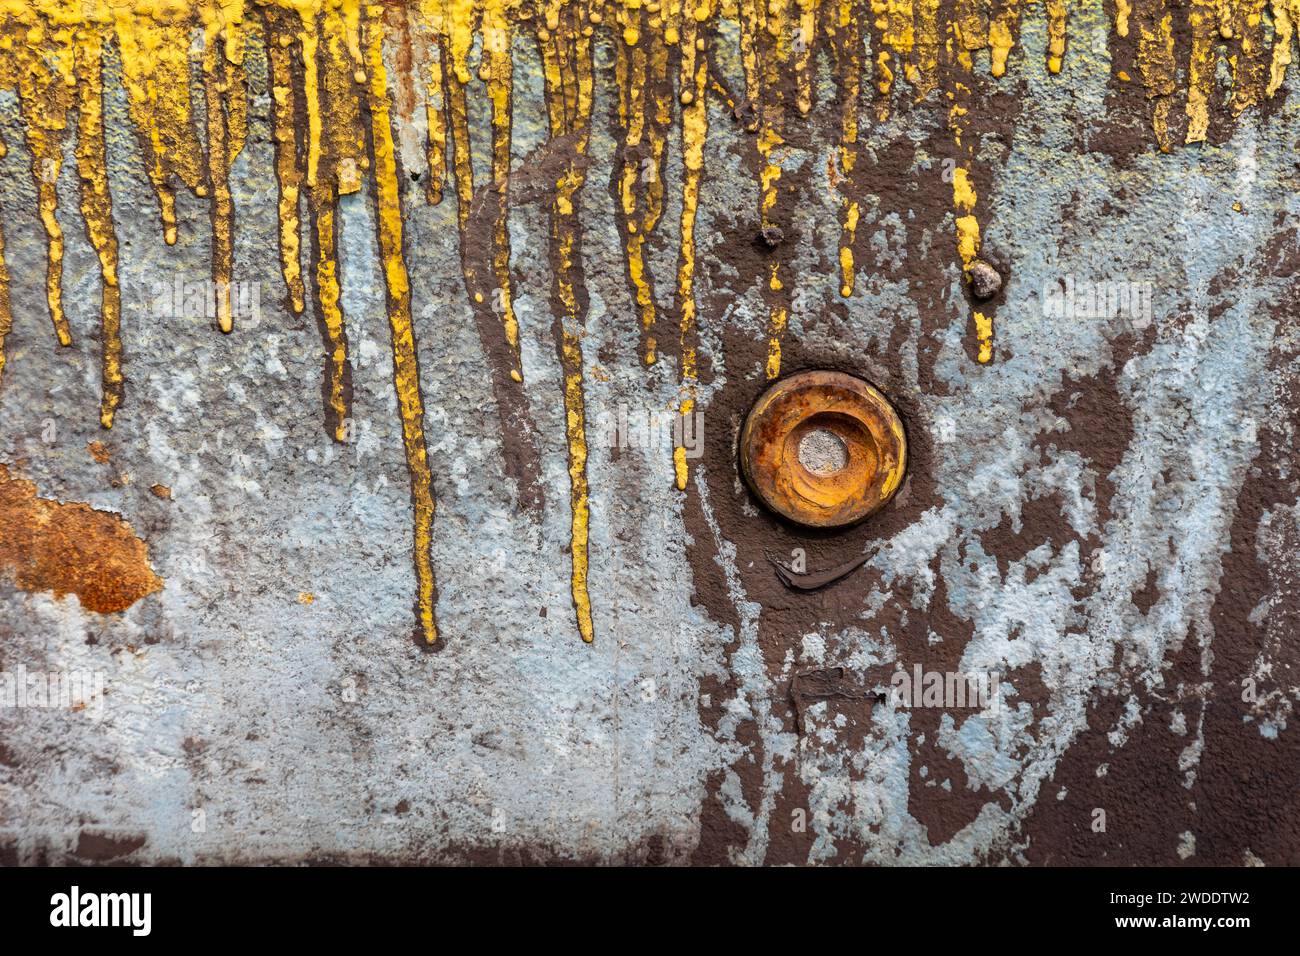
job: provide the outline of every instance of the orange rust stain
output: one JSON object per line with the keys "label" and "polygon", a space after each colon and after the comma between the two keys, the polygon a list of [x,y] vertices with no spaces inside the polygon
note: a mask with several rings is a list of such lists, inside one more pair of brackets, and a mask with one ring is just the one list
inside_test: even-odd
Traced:
{"label": "orange rust stain", "polygon": [[108,463],[110,459],[110,453],[102,442],[96,440],[88,443],[87,448],[94,460],[99,463],[104,464]]}
{"label": "orange rust stain", "polygon": [[315,599],[314,593],[309,592],[299,592],[297,599],[300,604],[307,605],[314,603]]}
{"label": "orange rust stain", "polygon": [[[868,382],[840,372],[818,370],[791,375],[770,388],[759,398],[745,421],[740,438],[741,470],[757,497],[771,510],[800,525],[823,528],[845,527],[881,509],[898,489],[906,468],[907,445],[902,423],[889,401]],[[819,434],[837,439],[844,452],[844,463],[826,470],[814,470],[803,463],[801,449],[805,440]]]}
{"label": "orange rust stain", "polygon": [[170,501],[173,497],[171,488],[162,484],[155,484],[151,486],[150,490],[157,498]]}
{"label": "orange rust stain", "polygon": [[100,614],[124,611],[146,595],[162,589],[164,582],[150,568],[146,546],[122,517],[75,502],[66,503],[39,497],[34,482],[10,478],[7,465],[0,464],[0,526],[5,532],[0,538],[0,568],[9,573],[18,587],[29,592],[52,591],[57,598],[76,593],[83,607]]}

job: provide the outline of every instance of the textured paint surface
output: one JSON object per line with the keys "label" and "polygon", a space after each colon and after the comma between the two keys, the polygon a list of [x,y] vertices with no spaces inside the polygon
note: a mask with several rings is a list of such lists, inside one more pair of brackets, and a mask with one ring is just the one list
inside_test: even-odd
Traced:
{"label": "textured paint surface", "polygon": [[[1297,11],[1288,3],[751,2],[77,3],[0,1],[1,461],[44,494],[123,515],[166,587],[112,612],[24,586],[0,592],[0,663],[106,671],[112,700],[99,724],[52,713],[0,713],[5,756],[0,826],[23,860],[76,852],[80,825],[118,833],[114,859],[565,859],[730,862],[1297,862],[1294,613],[1296,514],[1293,439],[1294,108],[1286,88]],[[771,377],[827,365],[869,377],[904,413],[912,465],[895,501],[865,525],[834,536],[800,534],[757,509],[735,474],[736,429]],[[912,666],[1001,673],[999,713],[891,707],[889,675]],[[1044,300],[1065,281],[1152,284],[1153,315],[1051,315]],[[621,412],[703,415],[703,455],[660,442],[612,449],[601,426]],[[819,590],[789,589],[771,562],[799,549],[810,573],[851,566]],[[1003,270],[1003,291],[976,306],[962,276],[977,255]],[[65,753],[56,766],[41,745],[52,733]]]}

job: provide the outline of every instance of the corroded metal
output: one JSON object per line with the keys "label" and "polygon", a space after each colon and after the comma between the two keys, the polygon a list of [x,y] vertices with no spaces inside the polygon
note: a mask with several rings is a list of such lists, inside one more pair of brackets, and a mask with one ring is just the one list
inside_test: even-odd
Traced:
{"label": "corroded metal", "polygon": [[[1297,0],[1071,2],[398,0],[0,0],[0,497],[0,666],[4,671],[103,673],[103,721],[0,707],[0,861],[561,860],[738,863],[1299,863],[1294,774],[1300,764],[1296,411],[1300,256],[1294,159]],[[877,384],[907,423],[908,474],[885,509],[832,532],[808,529],[761,508],[737,471],[738,433],[756,395],[793,369],[844,368]],[[699,421],[690,442],[603,443],[598,422]],[[933,676],[982,676],[996,708],[926,701]],[[846,445],[813,437],[794,446],[805,468],[831,471]]]}
{"label": "corroded metal", "polygon": [[[747,482],[760,500],[779,515],[798,524],[818,528],[836,528],[854,524],[882,508],[898,490],[906,468],[906,439],[902,421],[891,404],[874,386],[858,378],[836,371],[809,371],[790,376],[774,384],[758,399],[745,421],[740,438],[740,461]],[[842,462],[835,460],[837,452],[844,457]]]}

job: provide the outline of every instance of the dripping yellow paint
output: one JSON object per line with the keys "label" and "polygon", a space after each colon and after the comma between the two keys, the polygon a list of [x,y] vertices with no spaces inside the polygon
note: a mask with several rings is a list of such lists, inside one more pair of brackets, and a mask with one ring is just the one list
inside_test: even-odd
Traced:
{"label": "dripping yellow paint", "polygon": [[[733,110],[749,138],[756,202],[746,219],[772,243],[754,277],[763,300],[757,374],[778,377],[797,343],[796,293],[818,282],[848,298],[872,257],[865,247],[873,209],[867,198],[899,184],[872,181],[862,123],[887,121],[917,104],[945,111],[954,166],[947,254],[964,271],[1001,230],[980,165],[979,91],[1012,88],[1006,76],[1027,56],[1019,32],[1034,18],[1042,60],[1034,67],[1070,81],[1071,0],[728,0],[609,0],[418,0],[380,5],[344,0],[0,0],[0,87],[14,94],[30,181],[32,221],[46,250],[41,328],[14,327],[4,240],[14,224],[0,222],[0,376],[13,376],[4,351],[16,341],[94,342],[64,308],[65,244],[73,171],[64,169],[65,145],[75,158],[77,206],[97,266],[102,426],[129,414],[129,328],[124,328],[117,239],[104,104],[120,92],[165,244],[196,234],[209,244],[219,330],[240,335],[228,292],[240,269],[239,202],[230,181],[249,139],[251,63],[265,63],[270,147],[278,189],[278,271],[290,313],[311,313],[321,327],[323,411],[331,438],[349,441],[351,360],[339,248],[343,198],[369,189],[391,338],[394,386],[411,489],[417,629],[424,644],[437,640],[432,559],[434,498],[415,336],[446,334],[439,316],[422,328],[406,263],[411,172],[424,175],[423,198],[437,205],[446,185],[454,192],[466,297],[495,323],[502,377],[523,388],[528,337],[550,335],[560,366],[560,389],[546,398],[563,406],[568,481],[570,584],[576,632],[586,641],[595,637],[590,584],[593,509],[587,471],[585,352],[590,350],[582,240],[594,205],[584,193],[600,83],[606,83],[619,158],[611,182],[630,321],[616,333],[646,366],[676,365],[676,410],[689,415],[700,400],[704,197],[711,155],[711,110]],[[1210,140],[1220,101],[1234,116],[1285,88],[1300,0],[1116,0],[1112,41],[1130,52],[1114,83],[1130,82],[1150,103],[1151,140],[1162,151]],[[521,48],[537,50],[545,102],[538,115],[568,158],[549,170],[552,329],[532,328],[520,302],[548,291],[527,286],[510,234],[517,161],[512,151]],[[838,209],[825,276],[799,269],[796,242],[779,236],[804,199],[796,161],[811,115],[838,108],[829,187]],[[419,38],[426,136],[420,169],[410,170],[395,134],[386,53],[406,33]],[[986,306],[969,313],[979,363],[993,360],[995,315]],[[818,98],[822,53],[835,71],[836,104]],[[180,221],[186,191],[206,208],[206,222]],[[483,114],[490,125],[476,173],[471,134]],[[674,483],[688,488],[687,460],[679,448],[673,459]],[[734,37],[735,78],[714,66]],[[675,243],[656,232],[671,212],[677,214]],[[675,275],[655,276],[665,259],[675,259]],[[1224,71],[1232,77],[1230,98],[1219,91]],[[614,50],[608,71],[595,50]],[[485,237],[484,255],[466,248]],[[110,73],[122,89],[104,88]]]}

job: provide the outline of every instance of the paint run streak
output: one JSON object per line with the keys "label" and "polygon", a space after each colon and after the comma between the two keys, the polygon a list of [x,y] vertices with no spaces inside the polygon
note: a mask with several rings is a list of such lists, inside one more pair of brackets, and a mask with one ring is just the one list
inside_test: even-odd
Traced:
{"label": "paint run streak", "polygon": [[[765,29],[761,32],[756,55],[760,56],[762,85],[750,99],[758,99],[760,120],[757,138],[757,147],[762,168],[760,176],[760,228],[765,236],[780,236],[782,231],[773,218],[779,199],[779,184],[783,173],[779,150],[785,143],[783,136],[786,102],[786,88],[782,80],[788,69],[792,47],[804,50],[814,39],[803,33],[802,23],[797,35],[791,38],[789,0],[771,0],[767,8]],[[774,256],[770,262],[766,296],[769,305],[766,377],[772,380],[781,374],[782,340],[789,315],[789,297],[783,294],[786,284],[781,280],[780,257]]]}
{"label": "paint run streak", "polygon": [[301,314],[305,307],[305,290],[301,272],[300,249],[300,189],[302,181],[301,159],[295,122],[298,110],[298,103],[293,84],[292,63],[296,38],[285,26],[281,13],[268,9],[266,15],[266,45],[272,106],[272,124],[275,152],[275,166],[279,192],[279,237],[281,272],[286,288],[290,307],[295,314]]}
{"label": "paint run streak", "polygon": [[[3,226],[0,226],[0,386],[3,386],[3,376],[6,360],[5,341],[12,329],[12,312],[9,293],[9,274],[5,259]],[[0,136],[0,159],[4,159],[7,153],[7,147]]]}
{"label": "paint run streak", "polygon": [[840,0],[836,25],[837,42],[834,48],[842,83],[841,126],[837,168],[832,168],[840,181],[842,224],[839,257],[841,280],[841,295],[846,298],[852,295],[855,283],[854,245],[860,210],[852,185],[857,162],[857,147],[859,124],[859,105],[863,51],[858,19],[854,15],[852,0]]}
{"label": "paint run streak", "polygon": [[[707,0],[696,11],[704,15],[690,18],[684,23],[682,71],[683,105],[681,117],[684,175],[683,179],[677,295],[679,319],[680,389],[679,414],[684,422],[695,410],[697,379],[695,333],[697,307],[694,290],[694,277],[696,261],[695,226],[708,125],[706,92],[708,85],[708,49],[702,35],[711,26],[712,10]],[[688,482],[688,466],[685,447],[674,447],[674,467],[676,484],[679,490],[685,490]]]}
{"label": "paint run streak", "polygon": [[614,39],[616,84],[618,88],[618,116],[621,162],[616,161],[614,182],[627,276],[641,324],[641,353],[644,363],[651,366],[658,360],[657,313],[653,279],[647,266],[647,246],[662,214],[664,191],[663,177],[667,131],[671,123],[672,84],[668,75],[669,49],[679,43],[678,32],[645,32],[646,11],[639,7],[624,6],[617,12],[621,30]]}
{"label": "paint run streak", "polygon": [[204,152],[206,181],[210,199],[214,294],[218,327],[224,334],[233,331],[231,284],[233,280],[233,205],[229,182],[230,167],[242,147],[246,134],[246,99],[242,66],[243,38],[239,22],[225,20],[218,15],[204,16],[202,67],[208,144]]}
{"label": "paint run streak", "polygon": [[507,228],[507,207],[506,194],[511,166],[513,69],[510,51],[513,28],[505,0],[487,0],[482,16],[483,62],[480,77],[486,84],[491,107],[492,147],[492,196],[491,259],[496,301],[511,362],[510,375],[515,382],[523,382],[518,320],[514,310],[510,270],[511,253]]}
{"label": "paint run streak", "polygon": [[40,218],[47,237],[46,297],[51,320],[60,346],[70,346],[72,340],[62,301],[62,266],[64,250],[63,234],[58,219],[58,182],[63,160],[63,135],[66,129],[73,84],[72,54],[73,50],[71,31],[64,29],[38,29],[29,35],[15,66],[20,108],[24,123]]}
{"label": "paint run streak", "polygon": [[[760,289],[767,307],[765,375],[778,377],[796,277],[778,222],[799,197],[783,180],[787,144],[817,105],[819,52],[828,53],[839,105],[839,143],[828,168],[840,207],[837,283],[843,297],[855,292],[857,233],[867,195],[888,186],[864,182],[858,147],[864,114],[884,123],[903,98],[942,105],[956,151],[952,179],[957,258],[969,270],[981,245],[977,130],[971,114],[989,74],[995,83],[1011,65],[1023,16],[1040,16],[1047,39],[1045,67],[1052,74],[1065,70],[1071,0],[620,0],[387,0],[0,0],[0,89],[16,93],[38,216],[47,244],[46,301],[58,343],[73,342],[62,294],[63,239],[58,190],[68,126],[74,124],[81,214],[101,271],[102,425],[110,428],[125,398],[120,293],[104,130],[104,62],[120,62],[120,80],[168,245],[177,241],[176,189],[181,186],[208,203],[217,327],[231,333],[236,210],[228,179],[247,135],[249,103],[245,59],[250,42],[265,50],[279,217],[279,265],[291,311],[315,313],[324,349],[322,392],[327,427],[336,441],[347,441],[352,398],[348,339],[338,264],[339,200],[370,182],[393,341],[394,378],[412,492],[418,631],[427,644],[436,640],[434,579],[430,555],[434,502],[425,440],[411,293],[403,252],[402,174],[392,126],[384,24],[392,24],[399,69],[410,70],[413,37],[426,92],[425,198],[437,204],[449,176],[454,187],[465,285],[489,359],[502,420],[505,463],[526,506],[541,509],[540,469],[528,411],[509,231],[511,186],[531,202],[541,181],[550,204],[553,332],[562,370],[571,514],[571,588],[579,634],[589,642],[594,634],[588,585],[590,524],[583,359],[587,298],[582,269],[582,197],[596,81],[592,49],[611,44],[616,154],[610,181],[640,357],[649,366],[665,357],[650,245],[665,208],[667,169],[680,169],[681,199],[675,297],[680,412],[693,412],[696,400],[696,218],[707,159],[710,91],[755,135],[759,227],[772,246]],[[1113,44],[1123,46],[1151,105],[1154,140],[1161,150],[1208,139],[1219,108],[1232,118],[1281,90],[1292,58],[1300,0],[1115,0]],[[515,52],[529,30],[541,59],[551,148],[512,169]],[[491,116],[490,177],[476,190],[470,140],[472,104],[482,94]],[[745,91],[732,94],[712,59],[724,35],[736,38]],[[0,376],[13,326],[0,229]],[[977,360],[994,358],[992,310],[973,312]],[[416,106],[415,82],[400,72],[399,112],[407,118]],[[680,164],[668,163],[675,111],[680,131]],[[871,70],[874,111],[860,110],[865,74]],[[681,450],[673,460],[677,487],[689,484]],[[1116,88],[1133,79],[1117,65]],[[311,264],[301,262],[304,229]]]}
{"label": "paint run streak", "polygon": [[372,138],[374,162],[374,188],[377,210],[377,231],[386,284],[394,366],[394,379],[402,425],[404,450],[410,475],[414,518],[414,560],[417,577],[416,611],[420,636],[430,647],[438,640],[435,614],[437,595],[431,559],[434,506],[432,482],[423,427],[424,412],[411,309],[411,294],[403,247],[403,226],[396,153],[389,111],[382,49],[383,25],[378,17],[382,8],[372,6],[368,21],[370,134]]}
{"label": "paint run streak", "polygon": [[103,110],[102,58],[103,38],[99,30],[89,30],[75,52],[76,75],[80,78],[77,88],[78,132],[76,148],[76,161],[81,184],[81,210],[88,237],[99,258],[101,277],[101,332],[102,352],[101,369],[102,391],[100,416],[102,426],[109,429],[123,394],[120,291],[117,274],[118,249],[113,225],[107,173]]}
{"label": "paint run streak", "polygon": [[582,268],[577,202],[585,180],[585,155],[589,144],[594,81],[591,44],[590,9],[586,4],[551,0],[535,33],[542,60],[551,137],[572,137],[573,157],[566,162],[556,182],[550,217],[553,299],[558,306],[554,326],[563,376],[571,514],[571,591],[580,637],[589,644],[595,638],[588,584],[590,504],[586,465],[587,459],[582,340],[585,333],[587,299]]}

